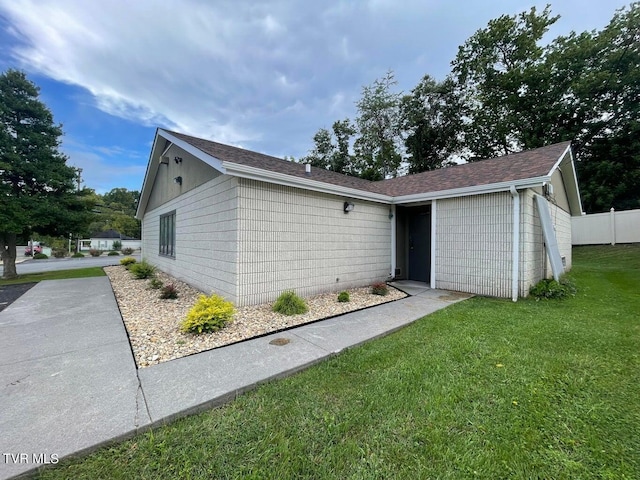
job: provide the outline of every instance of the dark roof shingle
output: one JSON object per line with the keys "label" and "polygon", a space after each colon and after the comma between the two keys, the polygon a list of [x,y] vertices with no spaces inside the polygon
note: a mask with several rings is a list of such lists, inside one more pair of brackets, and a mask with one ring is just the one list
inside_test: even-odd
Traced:
{"label": "dark roof shingle", "polygon": [[310,175],[306,175],[304,164],[289,161],[263,154],[175,132],[167,132],[196,148],[220,160],[302,178],[306,178],[329,184],[392,196],[401,196],[522,180],[546,176],[565,151],[571,142],[564,142],[496,158],[458,165],[441,169],[374,182],[314,167]]}

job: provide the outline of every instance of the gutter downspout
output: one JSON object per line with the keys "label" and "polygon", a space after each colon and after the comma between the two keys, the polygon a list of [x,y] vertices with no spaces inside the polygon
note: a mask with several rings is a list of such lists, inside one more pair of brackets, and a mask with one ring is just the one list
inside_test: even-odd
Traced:
{"label": "gutter downspout", "polygon": [[437,206],[437,201],[434,199],[431,204],[431,239],[430,246],[431,248],[430,253],[431,257],[430,262],[430,289],[436,289],[436,269],[435,265],[436,261],[436,230],[437,224],[436,220]]}
{"label": "gutter downspout", "polygon": [[397,222],[396,217],[396,208],[395,204],[390,206],[391,226],[391,270],[389,275],[391,279],[395,279],[396,263],[396,226]]}
{"label": "gutter downspout", "polygon": [[520,208],[520,202],[519,193],[513,184],[510,188],[510,192],[513,198],[513,229],[512,252],[512,301],[516,302],[518,298],[519,270],[519,260],[520,238],[519,226]]}

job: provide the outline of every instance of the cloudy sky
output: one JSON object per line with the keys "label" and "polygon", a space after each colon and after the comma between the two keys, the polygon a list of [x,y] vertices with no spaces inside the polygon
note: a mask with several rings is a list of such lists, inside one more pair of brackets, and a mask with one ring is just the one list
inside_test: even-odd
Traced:
{"label": "cloudy sky", "polygon": [[[458,3],[447,0],[293,1],[225,0],[108,0],[100,2],[81,0],[0,0],[0,72],[12,68],[24,70],[41,89],[41,96],[64,129],[63,151],[70,157],[69,163],[82,168],[85,185],[102,193],[116,187],[140,190],[156,126],[166,128],[278,156],[303,157],[311,147],[314,132],[346,117],[353,118],[362,86],[370,84],[389,70],[395,71],[399,91],[409,92],[426,73],[439,79],[446,77],[458,46],[494,17],[519,13],[535,6],[541,11],[547,2],[519,0],[476,0]],[[553,13],[562,16],[547,36],[604,28],[616,9],[629,3],[617,0],[549,0]]]}

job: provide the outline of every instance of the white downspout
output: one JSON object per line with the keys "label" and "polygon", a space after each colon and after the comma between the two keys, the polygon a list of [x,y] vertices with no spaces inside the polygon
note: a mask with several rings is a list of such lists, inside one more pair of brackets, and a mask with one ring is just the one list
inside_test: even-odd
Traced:
{"label": "white downspout", "polygon": [[390,278],[393,279],[395,278],[396,264],[396,226],[397,222],[396,217],[396,206],[392,204],[390,208],[391,224],[391,265]]}
{"label": "white downspout", "polygon": [[436,219],[436,200],[434,199],[431,204],[431,249],[430,256],[431,254],[430,265],[430,289],[436,289],[436,270],[435,266],[436,260],[436,228],[437,224]]}
{"label": "white downspout", "polygon": [[519,229],[520,221],[520,201],[519,194],[514,185],[510,187],[510,192],[513,198],[513,225],[512,258],[512,301],[516,302],[518,298],[519,274],[519,266],[520,234]]}

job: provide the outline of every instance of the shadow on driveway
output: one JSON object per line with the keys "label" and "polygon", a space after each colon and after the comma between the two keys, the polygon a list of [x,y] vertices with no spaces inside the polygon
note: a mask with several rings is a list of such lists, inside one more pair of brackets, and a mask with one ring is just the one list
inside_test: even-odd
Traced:
{"label": "shadow on driveway", "polygon": [[4,286],[0,286],[0,311],[4,310],[4,309],[10,305],[19,298],[37,283],[24,283],[26,284],[8,285]]}

